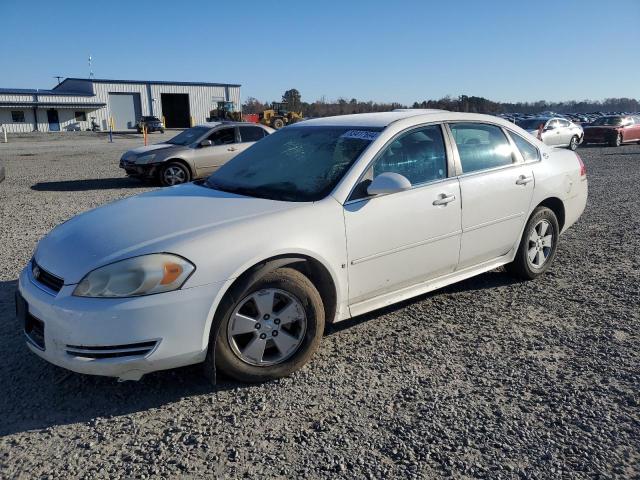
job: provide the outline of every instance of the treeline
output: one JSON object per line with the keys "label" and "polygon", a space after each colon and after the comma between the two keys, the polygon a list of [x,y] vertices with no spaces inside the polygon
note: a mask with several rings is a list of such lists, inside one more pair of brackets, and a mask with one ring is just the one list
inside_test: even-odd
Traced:
{"label": "treeline", "polygon": [[[429,108],[463,112],[496,114],[501,113],[536,113],[544,111],[552,111],[562,113],[582,113],[598,111],[640,111],[640,103],[637,99],[625,98],[609,98],[602,101],[585,100],[581,101],[551,102],[546,101],[509,103],[503,102],[495,102],[482,97],[462,95],[456,98],[448,96],[437,100],[426,100],[408,105],[397,103],[378,103],[380,102],[339,99],[335,101],[318,100],[312,103],[302,101],[300,94],[297,89],[290,89],[283,95],[282,100],[287,102],[287,108],[291,111],[301,111],[304,117],[318,117],[349,114],[389,111],[398,108]],[[243,113],[260,113],[271,106],[271,102],[263,102],[251,97],[243,105]]]}

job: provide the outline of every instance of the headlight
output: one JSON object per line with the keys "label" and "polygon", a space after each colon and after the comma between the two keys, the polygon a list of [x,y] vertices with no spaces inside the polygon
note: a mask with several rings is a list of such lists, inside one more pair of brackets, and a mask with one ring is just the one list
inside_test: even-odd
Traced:
{"label": "headlight", "polygon": [[144,164],[149,163],[150,163],[155,159],[156,155],[157,154],[149,154],[137,158],[136,163]]}
{"label": "headlight", "polygon": [[184,283],[195,269],[194,265],[179,256],[168,254],[152,254],[131,258],[101,267],[87,274],[74,290],[73,295],[83,297],[95,297],[116,298],[141,296],[172,291],[181,288]]}

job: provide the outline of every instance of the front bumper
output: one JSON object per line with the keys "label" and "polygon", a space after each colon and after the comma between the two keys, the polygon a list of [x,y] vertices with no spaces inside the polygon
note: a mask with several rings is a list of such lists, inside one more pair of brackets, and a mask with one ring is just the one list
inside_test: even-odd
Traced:
{"label": "front bumper", "polygon": [[135,177],[150,178],[154,178],[157,174],[159,163],[153,164],[137,164],[134,162],[129,161],[121,160],[119,166],[120,168],[124,169],[127,175]]}
{"label": "front bumper", "polygon": [[25,332],[28,347],[39,356],[53,364],[79,373],[117,377],[123,380],[137,380],[147,372],[178,367],[203,361],[206,355],[210,311],[219,286],[213,284],[149,296],[121,299],[101,299],[75,297],[71,295],[76,285],[66,285],[57,293],[49,290],[34,279],[29,264],[20,275],[18,289],[27,310],[22,316],[42,325],[42,337]]}

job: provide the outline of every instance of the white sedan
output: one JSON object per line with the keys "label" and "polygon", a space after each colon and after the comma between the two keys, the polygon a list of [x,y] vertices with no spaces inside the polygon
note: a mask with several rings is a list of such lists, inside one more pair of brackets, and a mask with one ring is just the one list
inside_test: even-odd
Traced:
{"label": "white sedan", "polygon": [[502,266],[519,278],[535,279],[551,266],[561,234],[581,216],[588,196],[585,167],[576,152],[548,147],[513,124],[492,116],[423,110],[402,110],[392,112],[314,119],[290,126],[259,141],[203,181],[142,194],[86,212],[53,229],[39,244],[32,259],[20,275],[17,305],[29,348],[50,363],[78,372],[135,380],[152,371],[203,362],[206,373],[220,369],[240,381],[262,381],[287,375],[303,366],[320,344],[325,324],[336,322],[389,305]]}

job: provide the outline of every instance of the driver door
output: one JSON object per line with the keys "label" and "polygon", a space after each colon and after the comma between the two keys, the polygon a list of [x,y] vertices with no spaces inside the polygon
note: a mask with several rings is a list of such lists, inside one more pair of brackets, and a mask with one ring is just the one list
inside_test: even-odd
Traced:
{"label": "driver door", "polygon": [[193,158],[195,167],[199,176],[205,176],[210,174],[218,168],[236,155],[237,143],[237,133],[235,127],[224,127],[216,130],[209,135],[205,140],[210,140],[213,144],[209,146],[197,146],[195,150]]}
{"label": "driver door", "polygon": [[[448,176],[448,156],[441,125],[430,125],[417,128],[400,135],[384,148],[355,189],[344,207],[348,258],[349,300],[353,314],[357,314],[357,303],[452,272],[458,263],[461,233],[461,209],[459,181]],[[411,182],[412,188],[392,194],[372,196],[367,194],[366,187],[376,176],[388,172],[401,174]]]}

